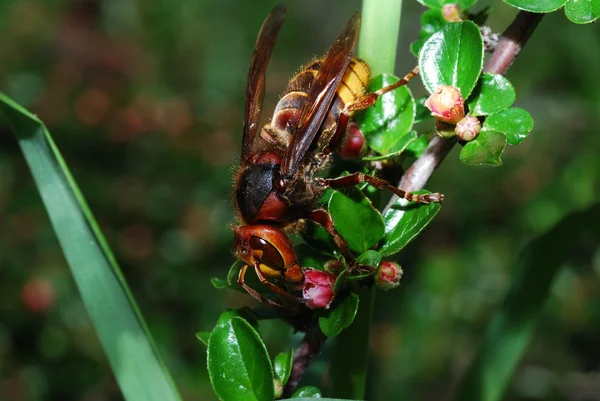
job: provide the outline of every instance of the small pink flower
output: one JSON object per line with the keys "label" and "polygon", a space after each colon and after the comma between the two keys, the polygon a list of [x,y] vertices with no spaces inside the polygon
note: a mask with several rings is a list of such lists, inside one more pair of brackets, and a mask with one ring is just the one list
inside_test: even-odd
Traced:
{"label": "small pink flower", "polygon": [[429,109],[434,117],[441,121],[452,124],[456,124],[465,117],[464,108],[464,102],[459,89],[451,86],[442,85],[438,87],[430,97],[426,101],[424,105]]}
{"label": "small pink flower", "polygon": [[384,290],[392,289],[399,286],[400,280],[403,273],[402,269],[399,264],[389,261],[383,261],[379,266],[376,272],[375,277],[375,281],[378,287]]}
{"label": "small pink flower", "polygon": [[303,297],[308,301],[307,306],[312,309],[324,308],[328,308],[332,302],[335,294],[334,293],[333,287],[336,277],[332,274],[327,272],[309,268],[304,273]]}
{"label": "small pink flower", "polygon": [[481,130],[481,124],[477,117],[471,116],[467,116],[460,121],[459,121],[455,128],[455,133],[458,138],[465,141],[471,141],[475,139],[479,134]]}

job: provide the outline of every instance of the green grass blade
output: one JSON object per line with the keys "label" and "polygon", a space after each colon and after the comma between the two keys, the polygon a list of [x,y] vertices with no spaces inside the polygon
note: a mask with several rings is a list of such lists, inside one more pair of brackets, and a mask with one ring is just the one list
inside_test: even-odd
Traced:
{"label": "green grass blade", "polygon": [[587,235],[600,236],[600,203],[585,211],[574,213],[566,217],[549,231],[530,242],[519,256],[515,275],[502,307],[492,319],[487,328],[482,345],[475,360],[470,367],[462,381],[457,398],[460,401],[474,400],[495,401],[500,399],[512,375],[531,339],[537,318],[548,297],[552,283],[560,269],[571,256],[576,246]]}
{"label": "green grass blade", "polygon": [[129,401],[156,401],[181,400],[169,373],[159,355],[144,321],[109,248],[49,133],[41,121],[0,92],[0,121],[8,124],[16,136],[33,176],[81,295],[125,398]]}

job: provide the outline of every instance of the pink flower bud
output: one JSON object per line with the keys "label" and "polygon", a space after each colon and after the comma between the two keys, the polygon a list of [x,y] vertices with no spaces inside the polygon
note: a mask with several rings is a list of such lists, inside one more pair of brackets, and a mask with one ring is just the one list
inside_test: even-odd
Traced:
{"label": "pink flower bud", "polygon": [[302,291],[304,299],[307,299],[307,306],[312,309],[323,308],[328,308],[334,299],[334,292],[333,288],[336,277],[332,274],[327,272],[309,268],[304,273],[304,277],[305,279]]}
{"label": "pink flower bud", "polygon": [[402,269],[399,264],[389,261],[382,261],[377,270],[375,276],[375,281],[378,287],[386,291],[394,288],[398,286],[403,273]]}
{"label": "pink flower bud", "polygon": [[455,4],[445,4],[442,8],[441,12],[445,20],[449,22],[461,22],[462,20],[460,13],[459,7]]}
{"label": "pink flower bud", "polygon": [[455,87],[442,85],[438,87],[432,95],[426,100],[425,105],[437,119],[447,123],[455,124],[464,118],[464,104],[462,96],[459,90]]}
{"label": "pink flower bud", "polygon": [[366,140],[363,134],[355,123],[351,123],[348,128],[346,134],[343,139],[339,152],[340,155],[345,158],[355,158],[359,157],[363,154],[366,149]]}
{"label": "pink flower bud", "polygon": [[476,138],[479,134],[481,130],[481,124],[478,118],[473,116],[468,116],[463,119],[456,124],[455,130],[456,136],[462,140],[467,141],[471,141]]}

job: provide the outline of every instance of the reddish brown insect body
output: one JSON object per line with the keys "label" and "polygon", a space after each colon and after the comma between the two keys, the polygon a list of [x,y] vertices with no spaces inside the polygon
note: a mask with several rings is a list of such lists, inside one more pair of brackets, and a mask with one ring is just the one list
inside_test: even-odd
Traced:
{"label": "reddish brown insect body", "polygon": [[258,131],[267,65],[279,31],[285,18],[285,7],[277,6],[264,22],[257,40],[249,71],[241,160],[234,182],[234,203],[243,226],[235,228],[235,250],[237,257],[247,264],[240,271],[238,281],[254,298],[273,306],[280,306],[276,302],[263,296],[245,284],[244,279],[248,266],[253,267],[261,282],[276,292],[289,298],[296,299],[289,291],[299,289],[303,281],[302,271],[291,243],[284,230],[295,230],[303,219],[313,220],[326,228],[343,254],[351,258],[346,241],[336,232],[330,214],[322,209],[315,209],[316,202],[327,188],[336,188],[353,186],[361,182],[367,182],[379,188],[387,188],[399,196],[414,201],[426,203],[442,201],[441,194],[415,195],[400,190],[383,180],[360,173],[333,179],[316,178],[316,174],[327,166],[331,158],[331,152],[337,149],[351,121],[352,112],[372,106],[379,96],[404,84],[418,72],[413,72],[397,83],[373,93],[365,93],[370,73],[366,63],[352,57],[359,33],[360,14],[353,15],[324,58],[313,61],[292,79],[277,105],[271,122]]}

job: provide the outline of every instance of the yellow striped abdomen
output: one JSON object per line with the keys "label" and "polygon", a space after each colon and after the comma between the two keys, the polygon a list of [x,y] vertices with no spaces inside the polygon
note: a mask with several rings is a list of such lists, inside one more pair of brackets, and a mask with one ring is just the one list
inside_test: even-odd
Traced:
{"label": "yellow striped abdomen", "polygon": [[[283,137],[289,137],[292,133],[297,124],[309,90],[322,64],[322,59],[318,59],[310,63],[291,79],[274,112],[270,127]],[[317,135],[319,147],[326,146],[335,130],[340,113],[346,105],[356,100],[365,93],[370,76],[370,70],[366,63],[353,57],[343,77],[321,129],[321,133]]]}

